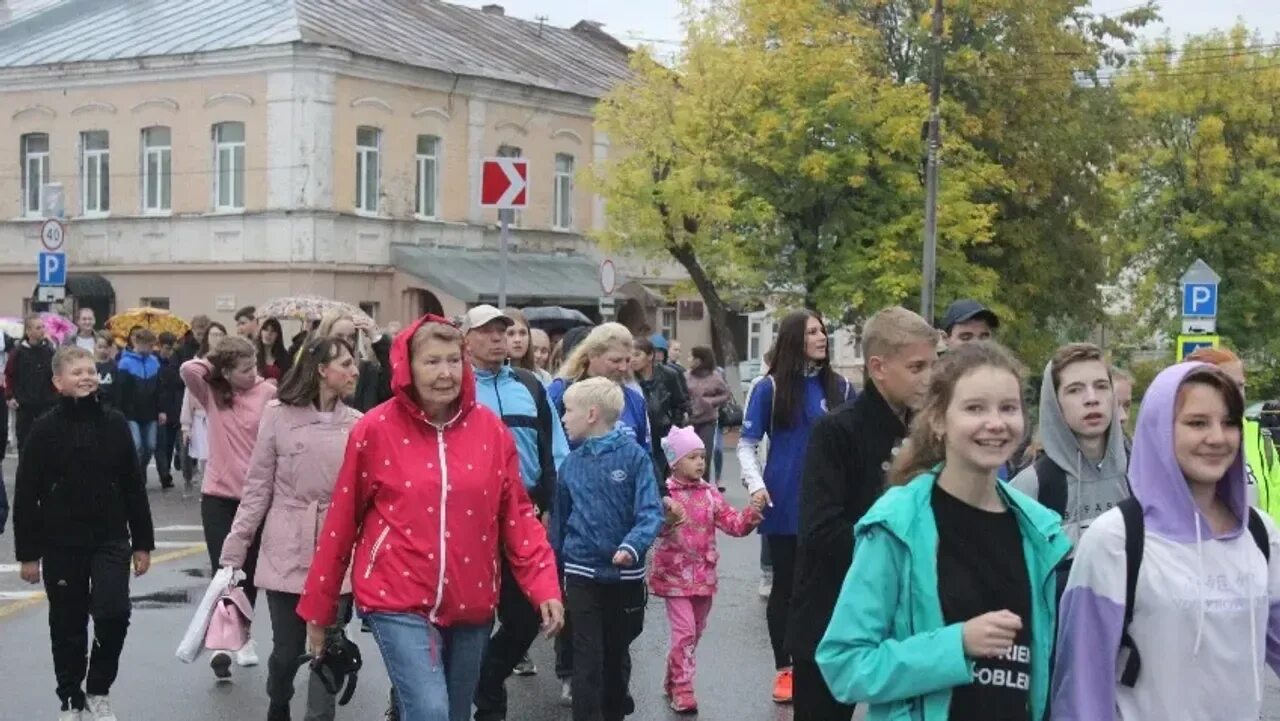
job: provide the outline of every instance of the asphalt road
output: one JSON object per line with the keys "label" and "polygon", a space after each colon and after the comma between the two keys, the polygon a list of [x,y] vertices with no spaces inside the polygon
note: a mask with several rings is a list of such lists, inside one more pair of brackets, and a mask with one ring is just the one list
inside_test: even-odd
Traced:
{"label": "asphalt road", "polygon": [[[205,656],[188,666],[176,659],[173,652],[207,583],[208,569],[200,532],[198,498],[184,498],[181,490],[161,492],[153,478],[149,490],[159,545],[151,573],[133,583],[134,615],[112,700],[120,721],[217,721],[266,718],[265,666],[236,670],[231,684],[215,684]],[[758,538],[734,539],[721,536],[721,588],[700,650],[697,689],[702,719],[713,721],[790,721],[790,709],[771,703],[772,666],[762,600],[758,595]],[[9,532],[0,537],[0,721],[30,721],[56,718],[57,711],[44,602],[37,590],[18,579]],[[650,601],[645,632],[633,646],[635,721],[653,721],[680,718],[668,710],[660,690],[667,640],[667,626],[661,599]],[[551,642],[539,640],[532,653],[540,670],[536,676],[509,681],[511,721],[569,721],[569,712],[558,705],[559,685],[552,672],[554,664]],[[362,648],[365,665],[353,703],[339,711],[339,719],[381,720],[389,685],[373,640],[353,623],[350,634]],[[1268,684],[1265,720],[1280,721],[1280,686],[1272,676]],[[264,613],[254,628],[264,662],[270,648],[269,621]],[[729,499],[738,506],[746,502],[744,490],[734,482],[729,482]],[[293,718],[302,718],[305,686],[299,679]],[[736,461],[726,456],[726,479],[737,479]],[[13,457],[3,463],[12,498]]]}

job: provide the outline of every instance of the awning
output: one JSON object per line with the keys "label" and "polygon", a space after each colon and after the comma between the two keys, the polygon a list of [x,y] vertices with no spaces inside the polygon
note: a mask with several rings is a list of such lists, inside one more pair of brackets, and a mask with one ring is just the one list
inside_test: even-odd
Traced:
{"label": "awning", "polygon": [[[114,289],[111,283],[101,275],[96,273],[68,273],[66,280],[66,295],[78,298],[96,298],[115,299]],[[31,294],[34,297],[38,291],[38,284]]]}
{"label": "awning", "polygon": [[[507,301],[509,306],[544,305],[595,306],[602,294],[597,263],[589,257],[581,255],[510,252],[508,256]],[[497,302],[500,254],[494,250],[445,249],[403,244],[391,244],[391,262],[396,269],[415,277],[468,304]]]}
{"label": "awning", "polygon": [[649,308],[664,307],[670,305],[665,296],[656,290],[646,285],[636,281],[630,281],[620,286],[617,290],[616,295],[635,300],[643,306]]}

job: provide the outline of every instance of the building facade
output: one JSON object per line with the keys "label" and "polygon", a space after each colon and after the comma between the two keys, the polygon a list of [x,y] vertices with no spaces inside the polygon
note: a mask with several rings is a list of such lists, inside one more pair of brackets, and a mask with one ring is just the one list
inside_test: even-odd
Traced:
{"label": "building facade", "polygon": [[[41,0],[23,15],[10,0],[10,18],[0,29],[0,158],[11,158],[0,175],[0,315],[16,314],[31,304],[41,223],[59,195],[66,225],[70,304],[93,305],[102,313],[140,305],[164,306],[185,317],[201,312],[226,321],[238,307],[306,292],[360,305],[381,322],[405,321],[427,311],[456,314],[479,302],[497,301],[498,215],[479,206],[478,179],[482,158],[503,155],[529,159],[529,208],[514,213],[507,286],[510,306],[563,305],[599,317],[601,251],[587,235],[607,223],[603,200],[585,187],[592,167],[613,153],[608,137],[593,126],[594,103],[627,75],[628,50],[592,22],[560,29],[507,17],[496,5],[477,10],[434,1],[341,3],[330,0],[228,0],[218,3],[107,0],[91,5]],[[625,296],[613,301],[640,325],[661,329],[664,320],[687,346],[707,342],[707,320],[680,322],[674,286],[682,279],[668,264],[615,258]]]}

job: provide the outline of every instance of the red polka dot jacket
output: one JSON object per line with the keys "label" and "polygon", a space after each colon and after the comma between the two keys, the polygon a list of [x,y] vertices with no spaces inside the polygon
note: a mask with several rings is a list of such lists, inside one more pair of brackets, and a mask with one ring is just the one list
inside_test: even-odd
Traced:
{"label": "red polka dot jacket", "polygon": [[394,339],[391,355],[393,398],[369,411],[351,430],[344,459],[297,613],[305,620],[327,626],[335,622],[337,602],[346,571],[350,566],[356,605],[363,612],[418,613],[439,626],[490,623],[493,617],[501,577],[500,554],[506,557],[523,592],[536,605],[561,598],[554,555],[522,482],[517,450],[510,432],[496,415],[475,401],[475,383],[469,360],[464,358],[459,408],[454,418],[442,426],[433,425],[413,399],[408,341],[423,322],[447,322],[434,316],[425,316]]}

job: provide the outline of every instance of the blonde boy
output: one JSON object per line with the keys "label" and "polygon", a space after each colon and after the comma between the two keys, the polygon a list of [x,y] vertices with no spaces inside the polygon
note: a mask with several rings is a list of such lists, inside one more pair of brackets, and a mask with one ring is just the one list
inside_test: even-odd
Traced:
{"label": "blonde boy", "polygon": [[629,645],[642,632],[645,601],[645,556],[663,524],[663,510],[649,453],[616,426],[625,403],[621,385],[604,377],[595,377],[573,383],[565,393],[563,422],[571,441],[582,443],[567,457],[559,472],[556,501],[551,520],[551,541],[565,578],[566,606],[572,617],[570,631],[574,657],[572,685],[573,718],[621,718],[631,712],[628,689]]}

